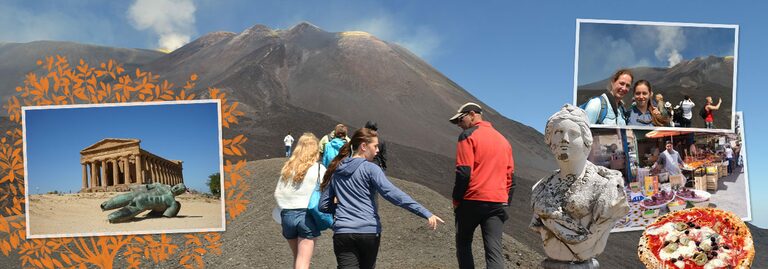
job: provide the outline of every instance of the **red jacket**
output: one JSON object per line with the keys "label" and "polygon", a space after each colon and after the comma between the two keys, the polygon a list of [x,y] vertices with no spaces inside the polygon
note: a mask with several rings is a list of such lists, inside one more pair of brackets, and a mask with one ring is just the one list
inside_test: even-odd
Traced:
{"label": "red jacket", "polygon": [[456,177],[453,192],[453,202],[456,207],[462,200],[472,200],[489,202],[508,203],[511,199],[514,188],[513,183],[514,164],[511,146],[504,136],[494,129],[488,121],[482,121],[461,133],[458,140],[456,162]]}

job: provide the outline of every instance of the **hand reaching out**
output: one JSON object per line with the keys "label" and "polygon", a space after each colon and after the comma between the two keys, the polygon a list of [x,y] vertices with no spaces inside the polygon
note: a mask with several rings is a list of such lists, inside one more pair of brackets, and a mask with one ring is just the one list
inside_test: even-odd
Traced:
{"label": "hand reaching out", "polygon": [[430,227],[430,229],[434,230],[437,228],[438,222],[439,221],[440,223],[444,223],[444,221],[442,219],[435,215],[433,215],[429,218],[428,219],[428,227]]}

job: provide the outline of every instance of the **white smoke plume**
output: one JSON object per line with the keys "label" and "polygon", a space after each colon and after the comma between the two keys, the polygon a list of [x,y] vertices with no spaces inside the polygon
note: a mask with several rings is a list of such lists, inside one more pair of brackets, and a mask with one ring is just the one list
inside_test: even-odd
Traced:
{"label": "white smoke plume", "polygon": [[194,34],[194,27],[195,19],[194,15],[196,8],[192,0],[136,0],[130,7],[128,11],[128,17],[131,23],[136,29],[141,30],[151,29],[159,37],[158,44],[160,50],[168,51],[172,51],[184,45],[189,42],[192,34]]}
{"label": "white smoke plume", "polygon": [[656,28],[658,32],[658,46],[655,51],[655,56],[660,60],[665,60],[669,62],[669,68],[681,62],[683,58],[679,52],[686,47],[686,40],[681,27],[669,26],[658,26]]}

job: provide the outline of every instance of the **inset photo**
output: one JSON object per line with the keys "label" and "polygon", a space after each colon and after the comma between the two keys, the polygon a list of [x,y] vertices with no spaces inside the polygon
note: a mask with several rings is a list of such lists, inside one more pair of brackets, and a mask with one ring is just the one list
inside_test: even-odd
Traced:
{"label": "inset photo", "polygon": [[223,183],[223,159],[221,143],[220,100],[195,100],[187,101],[28,107],[22,107],[25,170],[27,238],[40,238],[113,235],[225,231]]}
{"label": "inset photo", "polygon": [[[718,208],[732,212],[746,222],[751,220],[751,212],[746,161],[746,147],[743,134],[743,124],[740,120],[736,133],[724,132],[719,133],[670,130],[631,130],[604,128],[592,128],[593,144],[588,160],[597,165],[620,171],[623,175],[630,209],[630,213],[616,225],[613,231],[626,231],[641,230],[661,216],[667,213],[693,207],[707,207]],[[740,118],[741,112],[736,116]]]}
{"label": "inset photo", "polygon": [[577,19],[575,72],[574,77],[574,103],[586,111],[592,127],[617,127],[646,130],[682,128],[691,131],[734,131],[737,62],[738,56],[738,25],[622,21]]}

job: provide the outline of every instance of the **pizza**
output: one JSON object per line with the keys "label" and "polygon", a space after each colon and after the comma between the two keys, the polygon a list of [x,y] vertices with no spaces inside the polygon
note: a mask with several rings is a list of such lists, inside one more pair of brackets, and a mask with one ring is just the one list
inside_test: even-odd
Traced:
{"label": "pizza", "polygon": [[717,208],[691,208],[684,210],[672,212],[660,217],[645,229],[640,240],[638,248],[638,255],[641,261],[649,268],[749,268],[755,253],[752,236],[745,223],[732,213]]}

